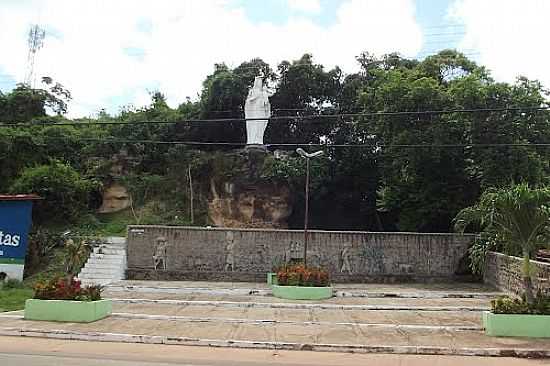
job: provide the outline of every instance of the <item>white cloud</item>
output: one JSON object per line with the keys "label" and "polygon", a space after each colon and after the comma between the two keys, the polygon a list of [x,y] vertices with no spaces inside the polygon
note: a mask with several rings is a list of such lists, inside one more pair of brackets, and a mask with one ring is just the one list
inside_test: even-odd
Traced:
{"label": "white cloud", "polygon": [[309,13],[313,13],[315,14],[320,12],[321,11],[321,7],[320,0],[287,0],[289,8],[292,10]]}
{"label": "white cloud", "polygon": [[[248,18],[244,9],[234,7],[230,1],[215,0],[157,1],[140,0],[94,1],[58,0],[2,1],[0,8],[0,68],[22,81],[26,63],[26,37],[30,23],[39,22],[44,26],[56,31],[47,35],[44,47],[37,56],[36,75],[47,75],[62,83],[72,92],[74,99],[70,106],[70,116],[88,115],[104,107],[130,102],[138,106],[144,103],[148,90],[157,88],[166,94],[170,105],[175,106],[189,96],[194,99],[200,91],[202,81],[213,69],[213,64],[223,62],[235,66],[254,57],[260,57],[273,66],[285,59],[296,59],[306,52],[313,53],[315,60],[329,67],[339,65],[349,72],[356,70],[355,57],[365,50],[379,54],[396,51],[412,57],[420,50],[422,43],[421,31],[415,20],[413,0],[347,0],[338,8],[333,25],[324,27],[307,18],[291,18],[283,25],[255,22]],[[139,57],[128,55],[128,49],[139,50]]]}
{"label": "white cloud", "polygon": [[517,76],[521,75],[540,80],[546,87],[550,87],[550,69],[547,64],[550,57],[550,50],[547,46],[550,27],[548,20],[550,13],[550,0],[511,0],[507,1],[497,0],[457,0],[452,5],[449,11],[450,18],[464,23],[466,33],[461,43],[461,47],[465,49],[476,49],[480,53],[479,62],[489,68],[496,79],[510,82],[514,81]]}

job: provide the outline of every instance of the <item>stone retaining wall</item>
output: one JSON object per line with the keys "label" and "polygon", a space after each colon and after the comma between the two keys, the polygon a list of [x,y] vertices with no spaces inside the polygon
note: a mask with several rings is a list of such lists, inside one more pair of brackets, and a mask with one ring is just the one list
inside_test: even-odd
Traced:
{"label": "stone retaining wall", "polygon": [[[505,292],[521,295],[524,291],[522,280],[522,267],[523,259],[518,257],[510,256],[494,252],[489,252],[486,261],[486,267],[484,277],[485,282]],[[536,291],[540,290],[550,296],[550,264],[536,261],[531,261],[536,271],[533,284]]]}
{"label": "stone retaining wall", "polygon": [[[128,231],[128,265],[127,278],[133,279],[182,280],[265,281],[266,273],[271,271],[272,267],[293,260],[302,260],[303,232],[298,230],[275,230],[148,226],[129,226]],[[335,282],[360,282],[421,281],[453,279],[474,236],[449,234],[346,232],[311,231],[309,236],[308,253],[308,264],[327,268]]]}

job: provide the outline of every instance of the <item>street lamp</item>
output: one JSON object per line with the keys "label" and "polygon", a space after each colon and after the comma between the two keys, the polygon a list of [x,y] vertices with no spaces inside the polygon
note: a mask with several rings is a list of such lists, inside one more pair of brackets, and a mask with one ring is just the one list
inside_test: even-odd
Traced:
{"label": "street lamp", "polygon": [[305,196],[305,207],[304,230],[304,247],[303,252],[304,266],[307,267],[307,256],[308,234],[308,229],[309,207],[309,173],[310,159],[321,156],[325,153],[321,150],[310,154],[301,148],[297,148],[296,151],[298,154],[306,159],[306,173]]}

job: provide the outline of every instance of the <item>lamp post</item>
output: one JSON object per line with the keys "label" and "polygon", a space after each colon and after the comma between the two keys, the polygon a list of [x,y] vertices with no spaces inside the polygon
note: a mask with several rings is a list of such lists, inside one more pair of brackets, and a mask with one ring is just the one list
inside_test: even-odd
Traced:
{"label": "lamp post", "polygon": [[314,153],[308,153],[301,148],[298,148],[296,151],[298,154],[306,159],[306,173],[305,196],[305,206],[304,229],[304,247],[303,252],[304,266],[307,267],[307,257],[308,235],[308,230],[309,208],[309,175],[310,159],[321,156],[325,153],[321,150]]}

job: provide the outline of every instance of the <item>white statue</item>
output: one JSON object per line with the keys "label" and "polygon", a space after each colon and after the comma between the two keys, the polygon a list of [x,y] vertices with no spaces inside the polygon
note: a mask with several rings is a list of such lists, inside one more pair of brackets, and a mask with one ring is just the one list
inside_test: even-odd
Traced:
{"label": "white statue", "polygon": [[[263,81],[261,76],[257,76],[254,81],[254,86],[249,91],[245,106],[245,113],[247,136],[247,145],[263,145],[263,136],[268,123],[268,120],[271,114],[271,109],[269,101],[269,94],[266,86],[263,85]],[[255,119],[249,121],[247,119]]]}

